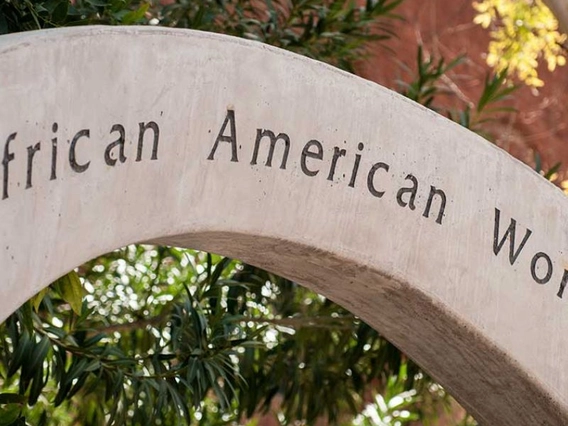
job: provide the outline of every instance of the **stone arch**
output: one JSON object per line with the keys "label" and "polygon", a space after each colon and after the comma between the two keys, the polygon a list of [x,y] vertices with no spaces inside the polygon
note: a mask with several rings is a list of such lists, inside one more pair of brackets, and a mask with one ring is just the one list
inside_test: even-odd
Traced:
{"label": "stone arch", "polygon": [[568,419],[568,368],[567,305],[565,288],[567,202],[562,193],[517,161],[478,136],[388,90],[314,61],[260,44],[219,35],[167,29],[86,27],[9,35],[0,37],[0,311],[1,320],[50,282],[88,259],[133,242],[150,242],[198,248],[233,256],[291,278],[337,301],[376,328],[435,376],[484,424],[565,424]]}

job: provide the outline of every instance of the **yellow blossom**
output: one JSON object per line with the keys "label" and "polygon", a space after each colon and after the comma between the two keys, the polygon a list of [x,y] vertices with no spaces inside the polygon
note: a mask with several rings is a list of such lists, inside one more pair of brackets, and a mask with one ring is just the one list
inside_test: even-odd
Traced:
{"label": "yellow blossom", "polygon": [[541,87],[544,83],[538,76],[537,68],[539,60],[544,60],[550,71],[566,64],[566,57],[561,46],[566,42],[567,36],[559,32],[558,23],[551,11],[547,8],[541,0],[484,0],[473,2],[473,6],[477,13],[473,22],[485,28],[490,28],[491,41],[488,48],[487,63],[499,72],[507,69],[510,75],[515,75],[529,86]]}

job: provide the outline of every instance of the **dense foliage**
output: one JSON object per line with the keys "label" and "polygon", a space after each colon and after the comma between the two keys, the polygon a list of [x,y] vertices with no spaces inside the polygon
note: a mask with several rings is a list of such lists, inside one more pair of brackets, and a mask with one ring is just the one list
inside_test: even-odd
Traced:
{"label": "dense foliage", "polygon": [[366,42],[386,39],[391,36],[389,21],[396,17],[392,12],[403,0],[368,0],[362,7],[352,0],[347,2],[336,0],[323,2],[316,0],[287,1],[215,0],[180,0],[173,2],[150,2],[126,0],[48,0],[32,2],[28,0],[11,0],[0,5],[0,33],[74,25],[97,24],[115,25],[148,24],[217,32],[263,42],[330,63],[341,68],[352,70],[353,60],[361,58]]}
{"label": "dense foliage", "polygon": [[[411,389],[425,391],[420,398],[441,400],[445,394],[440,388],[428,389],[431,384],[402,354],[370,328],[341,307],[285,279],[233,260],[205,253],[167,247],[131,246],[94,260],[80,267],[78,275],[84,284],[85,295],[65,294],[57,282],[49,291],[25,305],[7,320],[1,331],[3,338],[1,372],[5,378],[3,398],[15,398],[6,407],[0,424],[5,424],[10,409],[14,417],[24,414],[29,424],[42,424],[42,419],[49,419],[50,424],[178,424],[183,418],[189,423],[216,424],[249,417],[269,406],[275,398],[283,401],[281,415],[286,419],[305,419],[309,424],[323,415],[335,424],[347,413],[358,413],[366,402],[360,396],[372,390],[385,390],[388,379],[402,393]],[[79,309],[72,309],[77,300],[83,300]],[[21,412],[24,402],[32,407]]]}
{"label": "dense foliage", "polygon": [[[172,247],[129,246],[84,264],[29,301],[0,326],[0,425],[161,425],[194,424],[213,425],[254,422],[268,409],[283,425],[301,421],[311,424],[321,418],[333,424],[400,425],[419,419],[433,422],[450,401],[445,391],[374,330],[332,301],[302,288],[295,283],[249,265],[211,254]],[[48,0],[42,1],[12,0],[0,4],[0,29],[2,33],[81,24],[147,24],[215,31],[265,42],[351,70],[365,52],[366,43],[391,37],[390,24],[400,0],[370,0],[363,4],[340,0],[318,1],[182,0],[160,3],[118,0]],[[483,124],[497,112],[495,108],[511,91],[503,73],[488,79],[477,106],[445,111],[436,102],[440,78],[461,61],[429,58],[418,47],[416,79],[403,84],[400,92],[476,131],[483,131]]]}

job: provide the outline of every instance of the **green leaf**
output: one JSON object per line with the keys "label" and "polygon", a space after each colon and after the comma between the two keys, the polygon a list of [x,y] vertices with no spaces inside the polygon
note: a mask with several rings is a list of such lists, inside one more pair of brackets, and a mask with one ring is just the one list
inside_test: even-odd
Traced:
{"label": "green leaf", "polygon": [[123,10],[127,7],[126,1],[124,0],[112,0],[111,3],[110,8],[111,12],[117,12]]}
{"label": "green leaf", "polygon": [[541,158],[539,153],[538,152],[534,154],[535,166],[535,168],[534,168],[537,173],[540,173],[542,170],[542,163]]}
{"label": "green leaf", "polygon": [[141,6],[136,10],[130,12],[123,16],[121,23],[124,25],[127,25],[136,23],[142,19],[145,15],[148,10],[150,5],[149,4],[145,4]]}
{"label": "green leaf", "polygon": [[83,292],[83,288],[80,279],[75,271],[71,271],[71,272],[57,280],[53,285],[54,288],[59,294],[65,302],[69,303],[72,309],[77,315],[81,315]]}
{"label": "green leaf", "polygon": [[33,330],[33,316],[32,307],[30,303],[26,301],[21,307],[18,312],[18,315],[26,329],[31,333]]}
{"label": "green leaf", "polygon": [[9,426],[13,424],[20,416],[21,411],[22,407],[18,404],[9,404],[4,407],[0,407],[0,426]]}
{"label": "green leaf", "polygon": [[14,393],[1,393],[0,396],[0,403],[1,405],[8,404],[25,404],[27,400],[26,396]]}
{"label": "green leaf", "polygon": [[59,24],[64,22],[67,16],[69,3],[67,0],[66,0],[59,2],[55,8],[52,14],[52,21]]}
{"label": "green leaf", "polygon": [[8,24],[4,15],[2,14],[0,14],[0,34],[6,34],[10,31],[9,30]]}
{"label": "green leaf", "polygon": [[47,382],[47,377],[44,381],[43,372],[43,368],[37,368],[30,387],[28,404],[31,406],[35,405],[44,387]]}
{"label": "green leaf", "polygon": [[38,421],[38,426],[47,426],[47,412],[44,410],[41,415],[40,418],[39,423]]}
{"label": "green leaf", "polygon": [[93,6],[98,7],[105,7],[110,4],[108,0],[87,0],[88,3]]}
{"label": "green leaf", "polygon": [[477,112],[481,113],[488,104],[497,102],[505,99],[514,91],[519,87],[512,85],[506,85],[507,69],[502,72],[497,74],[490,78],[489,76],[486,77],[483,91],[477,104]]}
{"label": "green leaf", "polygon": [[544,174],[544,178],[548,180],[550,180],[553,176],[556,172],[557,173],[561,166],[561,162],[558,162]]}
{"label": "green leaf", "polygon": [[46,287],[39,292],[34,296],[32,297],[30,301],[35,312],[38,312],[39,307],[45,296],[48,292],[50,287]]}
{"label": "green leaf", "polygon": [[19,339],[18,344],[14,351],[9,367],[7,374],[8,378],[9,377],[13,376],[21,366],[25,355],[33,348],[33,342],[31,341],[28,333],[24,332]]}
{"label": "green leaf", "polygon": [[30,373],[29,374],[30,377],[36,374],[36,370],[40,370],[43,371],[43,363],[51,346],[50,342],[47,336],[43,336],[39,343],[36,345],[34,350],[29,359],[29,363],[26,367]]}

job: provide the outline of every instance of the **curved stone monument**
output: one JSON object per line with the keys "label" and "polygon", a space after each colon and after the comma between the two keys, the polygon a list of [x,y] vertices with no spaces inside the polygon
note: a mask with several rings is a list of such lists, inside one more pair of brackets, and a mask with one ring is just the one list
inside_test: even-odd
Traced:
{"label": "curved stone monument", "polygon": [[85,27],[0,36],[0,320],[52,281],[87,260],[130,243],[147,242],[197,248],[235,257],[288,277],[335,300],[372,325],[435,377],[485,425],[568,425],[568,271],[567,237],[568,201],[560,191],[506,153],[458,125],[386,89],[323,64],[261,44],[213,34],[166,29]]}

